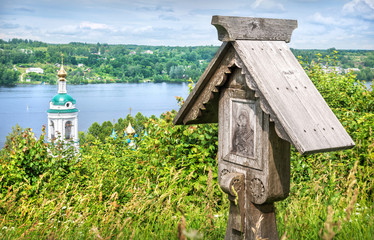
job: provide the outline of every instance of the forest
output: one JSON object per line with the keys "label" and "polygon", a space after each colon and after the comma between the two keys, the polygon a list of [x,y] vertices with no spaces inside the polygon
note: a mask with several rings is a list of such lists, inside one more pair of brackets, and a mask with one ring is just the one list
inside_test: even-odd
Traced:
{"label": "forest", "polygon": [[[64,65],[68,73],[68,80],[70,84],[137,82],[144,81],[164,82],[169,81],[186,81],[191,80],[196,82],[214,55],[219,46],[176,47],[164,46],[126,45],[117,45],[102,43],[95,44],[74,42],[67,44],[51,44],[25,39],[12,39],[7,41],[0,40],[0,85],[31,84],[38,84],[42,83],[55,84],[57,79],[56,74],[61,62],[61,54],[64,54]],[[374,77],[374,50],[338,50],[332,48],[325,50],[311,50],[291,49],[295,56],[309,63],[318,61],[328,72],[332,70],[344,73],[354,71],[358,80],[371,81]],[[26,72],[30,67],[43,69],[44,73]]]}
{"label": "forest", "polygon": [[[60,141],[48,142],[44,133],[37,139],[31,129],[22,129],[16,126],[8,137],[4,148],[0,150],[0,239],[224,239],[228,214],[229,201],[217,182],[217,154],[218,132],[217,124],[207,124],[183,126],[174,126],[172,122],[176,111],[164,112],[160,117],[153,116],[148,118],[139,113],[134,116],[127,115],[115,122],[94,123],[87,132],[79,132],[80,146],[79,153],[70,145]],[[316,62],[300,61],[307,74],[356,144],[354,148],[342,151],[304,155],[300,155],[295,149],[291,148],[291,185],[289,198],[276,203],[277,225],[280,239],[374,239],[374,183],[372,179],[374,172],[374,92],[367,89],[364,84],[357,82],[357,76],[351,72],[344,74],[323,71],[322,65]],[[138,136],[131,138],[133,145],[128,144],[130,137],[123,131],[131,121]],[[183,99],[177,98],[181,104]],[[115,137],[111,134],[114,129]]]}

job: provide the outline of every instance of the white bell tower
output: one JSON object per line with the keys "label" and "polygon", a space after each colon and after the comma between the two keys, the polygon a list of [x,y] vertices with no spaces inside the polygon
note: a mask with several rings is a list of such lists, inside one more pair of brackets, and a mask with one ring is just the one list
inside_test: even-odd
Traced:
{"label": "white bell tower", "polygon": [[63,54],[62,57],[62,62],[60,70],[58,72],[59,79],[58,80],[58,94],[54,96],[50,102],[50,106],[48,112],[48,140],[53,141],[59,138],[64,141],[73,141],[75,146],[78,147],[79,143],[78,134],[78,110],[75,106],[76,100],[71,97],[67,92],[66,87],[66,80],[65,78],[67,74],[63,66]]}

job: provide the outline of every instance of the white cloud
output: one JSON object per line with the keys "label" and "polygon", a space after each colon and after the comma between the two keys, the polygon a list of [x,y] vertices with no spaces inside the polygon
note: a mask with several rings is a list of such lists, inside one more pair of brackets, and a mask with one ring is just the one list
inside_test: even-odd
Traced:
{"label": "white cloud", "polygon": [[27,38],[56,43],[76,41],[85,42],[94,42],[165,45],[193,45],[210,44],[219,45],[216,29],[210,23],[212,15],[244,16],[294,19],[298,19],[299,25],[292,37],[291,46],[299,48],[327,48],[333,46],[343,48],[369,48],[374,49],[373,30],[374,29],[373,12],[374,0],[353,0],[335,1],[313,0],[237,0],[229,3],[225,0],[173,0],[141,0],[137,1],[123,0],[81,0],[77,1],[65,0],[63,7],[55,1],[45,0],[35,0],[31,3],[27,0],[0,0],[8,3],[0,7],[0,38]]}
{"label": "white cloud", "polygon": [[133,32],[131,33],[138,34],[149,32],[153,30],[153,27],[151,26],[142,26],[144,27],[135,28],[131,31]]}
{"label": "white cloud", "polygon": [[284,5],[280,3],[272,0],[255,0],[255,2],[250,6],[254,9],[270,10],[274,10],[276,11],[278,10],[285,11]]}
{"label": "white cloud", "polygon": [[374,1],[372,0],[352,0],[344,5],[343,8],[343,12],[345,15],[362,18],[368,20],[374,20]]}
{"label": "white cloud", "polygon": [[308,18],[309,20],[310,18],[311,22],[318,24],[330,26],[337,26],[341,27],[351,25],[355,23],[350,20],[341,18],[338,16],[335,17],[331,16],[324,16],[319,12],[317,12]]}
{"label": "white cloud", "polygon": [[85,21],[80,23],[79,28],[83,29],[100,30],[112,30],[113,28],[113,27],[106,24],[99,23],[95,23]]}

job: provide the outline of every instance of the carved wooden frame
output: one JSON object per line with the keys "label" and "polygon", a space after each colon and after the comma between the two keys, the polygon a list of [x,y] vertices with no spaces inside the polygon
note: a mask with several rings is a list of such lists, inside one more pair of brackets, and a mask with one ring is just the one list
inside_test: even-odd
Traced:
{"label": "carved wooden frame", "polygon": [[[235,98],[230,98],[230,102],[229,107],[227,110],[230,115],[228,128],[226,134],[224,141],[228,144],[229,148],[225,148],[223,154],[223,160],[232,163],[258,170],[264,170],[264,160],[263,151],[261,146],[263,135],[263,116],[259,101],[255,100]],[[232,141],[234,136],[234,128],[236,117],[232,116],[235,114],[238,115],[237,110],[241,111],[239,103],[243,105],[245,109],[249,110],[249,116],[248,118],[250,122],[249,124],[253,131],[253,155],[244,156],[243,154],[237,153],[232,151],[233,147]]]}

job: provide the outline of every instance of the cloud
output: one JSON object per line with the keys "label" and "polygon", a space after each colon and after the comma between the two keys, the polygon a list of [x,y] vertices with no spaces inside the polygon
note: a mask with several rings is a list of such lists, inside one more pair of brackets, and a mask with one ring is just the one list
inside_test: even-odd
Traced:
{"label": "cloud", "polygon": [[174,9],[169,7],[160,6],[156,6],[155,10],[157,11],[168,12],[174,12]]}
{"label": "cloud", "polygon": [[71,36],[76,35],[82,35],[96,32],[105,34],[117,32],[119,30],[114,27],[106,24],[84,21],[78,24],[64,25],[59,27],[55,29],[46,31],[47,34],[54,35],[67,35]]}
{"label": "cloud", "polygon": [[166,13],[174,12],[174,9],[170,7],[161,6],[161,5],[156,6],[152,6],[146,5],[148,6],[144,6],[138,7],[137,6],[136,11],[142,11],[155,12],[153,11],[162,12],[168,12]]}
{"label": "cloud", "polygon": [[272,0],[255,0],[255,2],[250,6],[254,9],[268,10],[275,11],[285,11],[284,5],[280,3]]}
{"label": "cloud", "polygon": [[20,27],[20,26],[19,24],[7,23],[0,23],[0,28],[3,29],[15,29]]}
{"label": "cloud", "polygon": [[191,0],[187,1],[177,0],[141,0],[137,1],[123,0],[65,0],[63,5],[51,0],[35,0],[31,3],[27,0],[0,0],[0,38],[27,38],[56,43],[76,41],[87,42],[125,43],[138,44],[179,45],[221,44],[217,39],[216,29],[210,25],[211,15],[223,15],[299,19],[299,27],[293,34],[291,44],[299,48],[327,48],[333,46],[343,48],[369,48],[374,49],[373,33],[374,25],[374,0],[354,0],[334,1],[312,0],[238,0],[229,3],[225,0]]}
{"label": "cloud", "polygon": [[151,26],[143,26],[141,27],[135,28],[130,31],[134,34],[142,34],[144,33],[153,31],[153,27]]}
{"label": "cloud", "polygon": [[106,24],[90,22],[84,21],[85,22],[81,22],[79,26],[80,29],[97,30],[112,30],[115,28]]}
{"label": "cloud", "polygon": [[344,5],[342,10],[345,15],[350,16],[356,17],[368,20],[374,20],[374,1],[372,0],[352,0]]}
{"label": "cloud", "polygon": [[172,15],[162,14],[163,15],[159,15],[159,19],[167,21],[180,21],[180,19]]}
{"label": "cloud", "polygon": [[308,18],[311,22],[312,22],[316,24],[325,25],[327,25],[327,27],[336,26],[342,27],[345,26],[352,25],[355,23],[351,20],[349,20],[337,17],[328,16],[324,16],[319,12],[317,12]]}
{"label": "cloud", "polygon": [[81,32],[82,34],[82,29],[78,28],[80,27],[76,25],[65,25],[55,29],[51,30],[47,30],[46,33],[52,35],[67,35],[71,36],[80,34]]}
{"label": "cloud", "polygon": [[367,44],[367,41],[373,38],[373,34],[370,30],[373,26],[372,22],[371,22],[359,17],[344,17],[343,9],[341,7],[339,11],[330,11],[322,13],[320,12],[316,12],[308,17],[303,21],[299,25],[300,30],[295,31],[294,40],[294,44],[300,46],[306,46],[306,48],[318,48],[315,46],[322,46],[349,49],[373,48],[374,44]]}
{"label": "cloud", "polygon": [[36,11],[33,9],[22,7],[18,8],[14,8],[13,10],[23,12],[28,12],[31,13]]}

